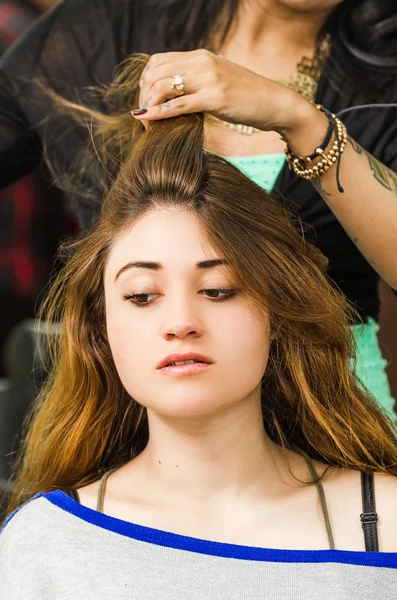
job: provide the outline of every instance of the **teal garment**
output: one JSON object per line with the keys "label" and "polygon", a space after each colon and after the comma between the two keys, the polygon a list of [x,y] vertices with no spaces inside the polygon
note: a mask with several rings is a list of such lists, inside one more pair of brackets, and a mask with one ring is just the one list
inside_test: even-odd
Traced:
{"label": "teal garment", "polygon": [[395,420],[397,416],[394,410],[395,401],[391,394],[389,383],[386,371],[387,361],[383,356],[379,345],[377,333],[379,329],[379,325],[370,317],[366,324],[357,324],[352,327],[354,336],[356,343],[356,374],[360,380],[367,389],[376,399],[388,416]]}
{"label": "teal garment", "polygon": [[276,154],[271,154],[237,157],[226,157],[228,161],[235,165],[238,169],[260,186],[269,192],[273,189],[279,174],[284,166],[286,159],[285,153],[278,153]]}
{"label": "teal garment", "polygon": [[[388,416],[395,420],[397,416],[394,410],[395,401],[391,394],[386,370],[387,362],[382,355],[379,345],[377,333],[379,328],[378,324],[370,317],[367,323],[354,325],[352,329],[356,343],[356,373],[365,388],[372,394]],[[276,154],[236,157],[226,157],[229,161],[242,171],[245,175],[254,181],[268,192],[272,190],[283,167],[286,159],[285,154]]]}

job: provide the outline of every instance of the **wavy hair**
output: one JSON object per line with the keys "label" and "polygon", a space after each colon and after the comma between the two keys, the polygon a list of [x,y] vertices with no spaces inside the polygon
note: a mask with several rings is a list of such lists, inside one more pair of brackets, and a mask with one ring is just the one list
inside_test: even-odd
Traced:
{"label": "wavy hair", "polygon": [[[66,248],[70,256],[54,282],[42,308],[41,317],[50,323],[60,322],[60,335],[49,337],[53,367],[28,417],[24,441],[12,478],[13,493],[7,511],[12,511],[37,493],[57,489],[79,488],[99,478],[102,472],[125,463],[141,452],[148,440],[147,411],[126,393],[116,371],[106,334],[103,277],[108,255],[113,243],[143,215],[156,207],[179,207],[194,213],[213,244],[226,258],[238,282],[257,305],[269,312],[274,339],[262,385],[263,423],[267,433],[277,444],[337,467],[376,471],[397,475],[396,430],[372,398],[359,384],[352,370],[354,344],[350,330],[351,310],[342,294],[331,286],[326,277],[327,259],[312,245],[306,242],[297,225],[277,201],[224,159],[204,150],[204,120],[202,115],[191,115],[155,122],[143,134],[129,113],[136,99],[133,93],[122,112],[108,116],[63,102],[65,109],[74,112],[76,118],[92,122],[92,137],[108,187],[99,218],[87,235]],[[107,93],[122,97],[131,93],[130,82],[137,82],[147,57],[137,56],[124,65],[124,72]]]}

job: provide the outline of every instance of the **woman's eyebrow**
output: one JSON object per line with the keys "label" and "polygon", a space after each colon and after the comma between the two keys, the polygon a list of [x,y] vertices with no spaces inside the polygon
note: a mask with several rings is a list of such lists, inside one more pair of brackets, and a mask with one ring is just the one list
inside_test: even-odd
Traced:
{"label": "woman's eyebrow", "polygon": [[202,261],[196,264],[198,269],[208,269],[216,267],[220,265],[224,265],[228,262],[224,259],[213,259],[211,260]]}
{"label": "woman's eyebrow", "polygon": [[[161,263],[150,261],[134,261],[128,263],[121,268],[118,272],[115,278],[115,282],[119,278],[122,273],[133,268],[138,268],[151,270],[156,271],[163,269]],[[208,260],[197,262],[196,268],[204,270],[213,268],[222,265],[224,265],[228,262],[224,259],[212,259]]]}
{"label": "woman's eyebrow", "polygon": [[148,261],[133,261],[135,262],[130,262],[123,266],[118,272],[115,278],[115,282],[117,280],[121,274],[128,270],[132,268],[139,268],[152,270],[156,271],[162,269],[162,265],[159,263]]}

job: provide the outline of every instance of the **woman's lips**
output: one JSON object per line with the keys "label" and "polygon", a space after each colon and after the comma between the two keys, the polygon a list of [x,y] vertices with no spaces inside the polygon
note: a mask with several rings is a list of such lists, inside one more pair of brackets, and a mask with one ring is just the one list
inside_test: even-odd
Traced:
{"label": "woman's lips", "polygon": [[162,373],[166,375],[179,376],[196,374],[204,371],[208,369],[212,366],[213,362],[210,358],[196,353],[192,353],[178,354],[174,353],[165,358],[158,364],[157,368]]}
{"label": "woman's lips", "polygon": [[183,364],[166,366],[160,369],[160,372],[166,375],[176,376],[193,375],[209,369],[213,365],[209,363],[197,362]]}

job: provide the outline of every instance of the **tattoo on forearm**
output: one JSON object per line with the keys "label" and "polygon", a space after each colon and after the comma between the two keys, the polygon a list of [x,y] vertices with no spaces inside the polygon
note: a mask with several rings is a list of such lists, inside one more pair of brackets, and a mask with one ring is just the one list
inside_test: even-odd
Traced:
{"label": "tattoo on forearm", "polygon": [[324,189],[320,180],[321,179],[315,179],[311,181],[313,186],[321,197],[322,197],[324,201],[327,201],[331,196],[331,194],[325,190]]}
{"label": "tattoo on forearm", "polygon": [[[349,137],[348,138],[349,143],[357,154],[363,154],[367,157],[371,169],[375,178],[382,186],[391,191],[393,191],[395,196],[397,197],[397,174],[392,171],[378,161],[358,144],[356,141]],[[318,193],[326,203],[330,197],[331,199],[331,194],[323,188],[321,178],[310,181]],[[357,235],[353,234],[343,222],[339,221],[348,236],[360,251],[360,241]],[[376,262],[365,256],[367,262],[371,265],[374,270],[378,270]]]}
{"label": "tattoo on forearm", "polygon": [[397,174],[392,171],[377,160],[372,156],[366,152],[368,158],[371,169],[375,178],[382,186],[391,191],[393,191],[395,196],[397,197]]}
{"label": "tattoo on forearm", "polygon": [[358,154],[362,154],[364,151],[362,147],[353,139],[349,136],[348,136],[347,140],[353,148],[356,153]]}
{"label": "tattoo on forearm", "polygon": [[388,190],[393,192],[397,199],[397,174],[387,167],[380,162],[358,144],[352,138],[348,137],[348,141],[357,154],[365,154],[367,158],[374,177],[384,188]]}

